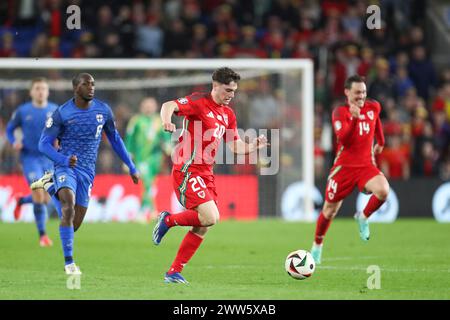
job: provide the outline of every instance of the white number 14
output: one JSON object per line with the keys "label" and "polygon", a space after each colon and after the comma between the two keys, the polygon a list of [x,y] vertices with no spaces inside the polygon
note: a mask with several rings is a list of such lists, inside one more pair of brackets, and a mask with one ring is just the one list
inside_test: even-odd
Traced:
{"label": "white number 14", "polygon": [[369,134],[370,130],[370,128],[369,123],[365,122],[360,122],[359,125],[359,134],[362,136],[365,132],[365,134]]}

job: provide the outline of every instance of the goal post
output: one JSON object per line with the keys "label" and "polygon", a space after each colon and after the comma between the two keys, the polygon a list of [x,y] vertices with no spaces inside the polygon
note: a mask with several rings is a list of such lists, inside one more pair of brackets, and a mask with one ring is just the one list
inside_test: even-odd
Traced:
{"label": "goal post", "polygon": [[[60,92],[59,100],[65,95],[66,101],[71,95],[71,77],[76,72],[91,72],[95,79],[99,98],[103,98],[102,91],[107,91],[112,98],[106,100],[113,106],[125,98],[132,100],[135,106],[138,100],[148,94],[157,96],[159,103],[191,93],[200,85],[207,86],[211,82],[210,73],[218,67],[229,67],[241,74],[242,78],[232,106],[239,105],[237,115],[238,127],[247,130],[252,122],[252,117],[264,117],[265,109],[252,114],[258,108],[258,93],[268,89],[259,87],[268,82],[270,99],[274,98],[279,103],[277,110],[266,110],[274,112],[274,118],[278,119],[280,141],[279,150],[279,170],[275,179],[261,180],[260,189],[273,188],[270,184],[276,183],[275,191],[270,193],[261,192],[265,201],[260,201],[260,216],[281,215],[281,202],[282,194],[288,186],[296,181],[302,181],[304,197],[300,200],[303,213],[299,220],[310,221],[314,220],[314,204],[313,200],[314,182],[314,73],[312,60],[306,59],[124,59],[62,59],[40,58],[9,58],[0,60],[0,89],[27,90],[29,80],[36,76],[45,76],[49,79],[51,95],[49,100],[55,101],[54,92]],[[170,96],[164,88],[173,88],[178,96]],[[265,209],[263,205],[271,200],[276,204],[270,209]],[[246,110],[246,103],[254,104],[256,109]],[[240,120],[240,114],[244,114],[245,121]],[[269,210],[276,212],[264,212]]]}

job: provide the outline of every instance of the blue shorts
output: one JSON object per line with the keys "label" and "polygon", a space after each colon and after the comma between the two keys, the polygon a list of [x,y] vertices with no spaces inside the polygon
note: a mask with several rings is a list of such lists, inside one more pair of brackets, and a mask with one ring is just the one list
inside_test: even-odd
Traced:
{"label": "blue shorts", "polygon": [[46,156],[42,155],[31,155],[21,155],[20,158],[22,166],[22,169],[28,183],[29,184],[39,179],[44,175],[46,171],[53,171],[53,164]]}
{"label": "blue shorts", "polygon": [[74,192],[75,196],[75,204],[83,207],[87,208],[89,203],[91,192],[93,180],[89,175],[81,170],[67,167],[59,167],[55,169],[53,178],[54,178],[56,192],[62,188],[69,188]]}

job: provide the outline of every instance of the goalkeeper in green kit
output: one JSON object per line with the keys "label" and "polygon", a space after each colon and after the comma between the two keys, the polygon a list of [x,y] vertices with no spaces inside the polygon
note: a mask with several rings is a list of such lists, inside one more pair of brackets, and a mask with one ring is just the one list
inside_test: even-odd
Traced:
{"label": "goalkeeper in green kit", "polygon": [[141,175],[144,187],[140,212],[138,218],[139,221],[149,222],[156,214],[154,204],[154,197],[156,193],[155,187],[153,184],[156,176],[160,173],[164,154],[170,155],[171,149],[171,135],[166,133],[163,129],[160,117],[157,111],[158,105],[156,99],[151,96],[142,100],[140,107],[140,113],[132,117],[128,123],[125,138],[125,144],[127,149],[131,154],[133,160]]}

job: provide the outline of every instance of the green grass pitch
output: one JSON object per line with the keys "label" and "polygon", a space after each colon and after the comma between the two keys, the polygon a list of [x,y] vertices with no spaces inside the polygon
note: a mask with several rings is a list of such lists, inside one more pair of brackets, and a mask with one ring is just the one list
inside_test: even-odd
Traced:
{"label": "green grass pitch", "polygon": [[[359,238],[356,224],[352,219],[337,218],[332,224],[325,240],[322,265],[318,266],[311,278],[301,281],[290,278],[284,270],[284,260],[288,253],[297,249],[310,250],[315,224],[293,223],[270,219],[251,222],[223,221],[211,229],[201,247],[183,272],[190,285],[163,284],[163,276],[175,255],[179,244],[188,228],[174,228],[166,236],[160,246],[154,246],[151,241],[151,233],[153,225],[109,223],[85,224],[75,233],[75,259],[83,272],[79,290],[69,290],[66,285],[66,277],[63,271],[63,260],[58,233],[58,222],[53,220],[48,224],[48,232],[54,243],[53,248],[39,248],[34,224],[17,223],[13,224],[0,223],[0,299],[148,299],[152,300],[193,299],[231,299],[294,300],[317,299],[450,299],[450,225],[438,223],[431,219],[400,219],[392,224],[371,224],[371,240],[364,244]],[[367,281],[371,274],[366,271],[369,265],[378,265],[381,272],[381,289],[367,289]]]}

